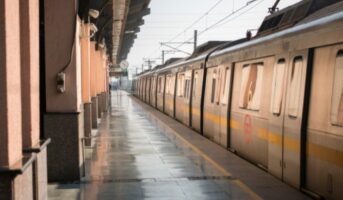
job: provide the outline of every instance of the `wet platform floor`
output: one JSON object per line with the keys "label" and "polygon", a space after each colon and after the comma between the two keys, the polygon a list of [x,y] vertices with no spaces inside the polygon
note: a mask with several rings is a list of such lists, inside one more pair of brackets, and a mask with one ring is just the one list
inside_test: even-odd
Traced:
{"label": "wet platform floor", "polygon": [[[95,143],[92,150],[86,148],[86,175],[81,182],[65,184],[49,184],[49,200],[66,199],[101,199],[105,200],[110,199],[209,199],[275,199],[278,195],[282,200],[282,193],[272,195],[264,193],[273,192],[273,188],[261,187],[260,191],[254,191],[254,187],[259,189],[259,183],[255,186],[249,187],[243,175],[243,179],[230,173],[222,166],[192,144],[187,141],[168,127],[172,122],[161,123],[161,119],[165,117],[162,113],[152,115],[147,106],[125,92],[112,92],[112,105],[110,111],[103,116],[97,133],[95,137]],[[289,195],[286,199],[308,199],[304,195],[280,182],[279,190]],[[189,136],[203,143],[208,142],[209,146],[215,145],[208,141],[196,138],[200,135]],[[273,181],[278,182],[260,169],[253,169],[259,171]],[[256,167],[243,161],[246,166],[242,166],[242,168]],[[245,173],[247,179],[255,175]],[[175,122],[177,127],[188,128]],[[218,154],[215,150],[211,149],[213,154]],[[189,131],[181,131],[185,134]],[[272,182],[267,184],[276,184]]]}

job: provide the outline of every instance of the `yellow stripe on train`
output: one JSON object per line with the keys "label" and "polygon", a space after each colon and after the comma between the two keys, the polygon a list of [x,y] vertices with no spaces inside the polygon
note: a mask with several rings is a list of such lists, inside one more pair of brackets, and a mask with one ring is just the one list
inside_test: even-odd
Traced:
{"label": "yellow stripe on train", "polygon": [[[338,150],[337,150],[317,144],[311,143],[307,143],[307,154],[321,160],[324,160],[328,162],[333,163],[339,166],[343,166],[343,152]],[[265,128],[256,128],[257,137],[263,140],[265,140],[272,144],[282,147],[282,138],[281,134],[275,133],[269,131]],[[296,139],[290,137],[284,136],[284,148],[288,150],[292,151],[296,153],[300,153],[300,140]],[[214,114],[208,112],[204,112],[204,118],[222,126],[226,126],[226,119]],[[242,129],[243,125],[240,121],[236,120],[230,119],[230,128],[238,130]],[[200,111],[198,108],[192,107],[192,114],[197,115],[195,116],[200,116]],[[183,106],[183,111],[188,111],[188,106]],[[172,104],[168,102],[169,105]]]}

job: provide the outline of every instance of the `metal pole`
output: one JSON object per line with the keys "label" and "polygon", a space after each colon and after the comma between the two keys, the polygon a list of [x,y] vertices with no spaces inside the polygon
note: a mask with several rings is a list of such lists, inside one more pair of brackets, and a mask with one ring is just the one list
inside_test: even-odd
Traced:
{"label": "metal pole", "polygon": [[165,52],[166,51],[162,50],[162,66],[164,63],[164,58]]}
{"label": "metal pole", "polygon": [[194,51],[196,49],[197,45],[197,30],[194,30]]}

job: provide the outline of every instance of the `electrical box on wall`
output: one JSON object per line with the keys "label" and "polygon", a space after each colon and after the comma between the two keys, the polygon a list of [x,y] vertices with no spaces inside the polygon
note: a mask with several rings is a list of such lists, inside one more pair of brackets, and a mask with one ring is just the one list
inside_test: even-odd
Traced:
{"label": "electrical box on wall", "polygon": [[57,74],[57,91],[60,93],[64,93],[65,91],[65,76],[66,76],[64,72],[61,72]]}

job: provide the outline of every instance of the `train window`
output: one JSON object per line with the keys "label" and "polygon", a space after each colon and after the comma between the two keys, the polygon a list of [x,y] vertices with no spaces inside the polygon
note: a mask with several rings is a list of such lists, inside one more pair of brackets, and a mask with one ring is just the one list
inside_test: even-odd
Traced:
{"label": "train window", "polygon": [[161,88],[160,90],[161,86],[161,77],[158,77],[158,83],[157,88],[157,92],[160,93],[160,92]]}
{"label": "train window", "polygon": [[224,84],[225,84],[223,88],[221,103],[224,105],[226,105],[228,102],[228,98],[229,92],[231,85],[230,87],[231,81],[231,70],[230,68],[226,68],[224,79]]}
{"label": "train window", "polygon": [[161,86],[160,90],[161,88],[161,93],[164,93],[165,82],[165,78],[163,77],[161,77]]}
{"label": "train window", "polygon": [[240,93],[239,106],[241,108],[251,110],[258,111],[260,106],[260,102],[262,90],[263,72],[263,63],[256,63],[248,65],[244,65],[242,71],[242,77]]}
{"label": "train window", "polygon": [[334,73],[333,93],[332,97],[331,108],[331,123],[334,125],[339,126],[343,126],[343,75],[343,50],[340,50],[337,54],[336,59]]}
{"label": "train window", "polygon": [[[221,73],[221,69],[218,69],[217,74],[216,72],[216,77],[217,77],[219,78],[216,78],[217,85],[215,86],[218,86],[214,89],[216,89],[215,94],[215,103],[218,104],[219,104],[220,100],[220,92],[222,84],[223,74]],[[218,76],[217,75],[218,73]]]}
{"label": "train window", "polygon": [[185,83],[185,90],[184,95],[185,93],[185,98],[187,98],[187,100],[190,96],[190,92],[191,80],[186,80]]}
{"label": "train window", "polygon": [[173,95],[174,95],[175,85],[175,76],[172,76],[170,82],[170,94]]}
{"label": "train window", "polygon": [[166,78],[166,94],[171,94],[170,91],[171,87],[170,89],[170,84],[171,78],[172,77],[168,76]]}
{"label": "train window", "polygon": [[211,103],[214,103],[215,99],[216,87],[216,70],[214,70],[212,77],[212,84],[211,99]]}
{"label": "train window", "polygon": [[299,56],[294,58],[293,63],[291,70],[289,90],[289,96],[288,115],[291,117],[297,117],[298,115],[299,106],[300,102],[301,82],[302,74],[303,62],[303,58]]}
{"label": "train window", "polygon": [[184,74],[180,74],[178,78],[177,89],[177,96],[179,97],[183,97],[184,95]]}
{"label": "train window", "polygon": [[158,93],[163,93],[163,89],[164,87],[163,78],[162,77],[158,77]]}
{"label": "train window", "polygon": [[196,97],[197,93],[196,94],[197,87],[198,73],[199,72],[195,72],[194,78],[193,81],[193,97]]}
{"label": "train window", "polygon": [[272,89],[272,97],[271,112],[275,115],[280,115],[281,111],[282,101],[282,95],[284,91],[284,82],[286,65],[285,59],[279,59],[277,63],[274,68],[273,76]]}

